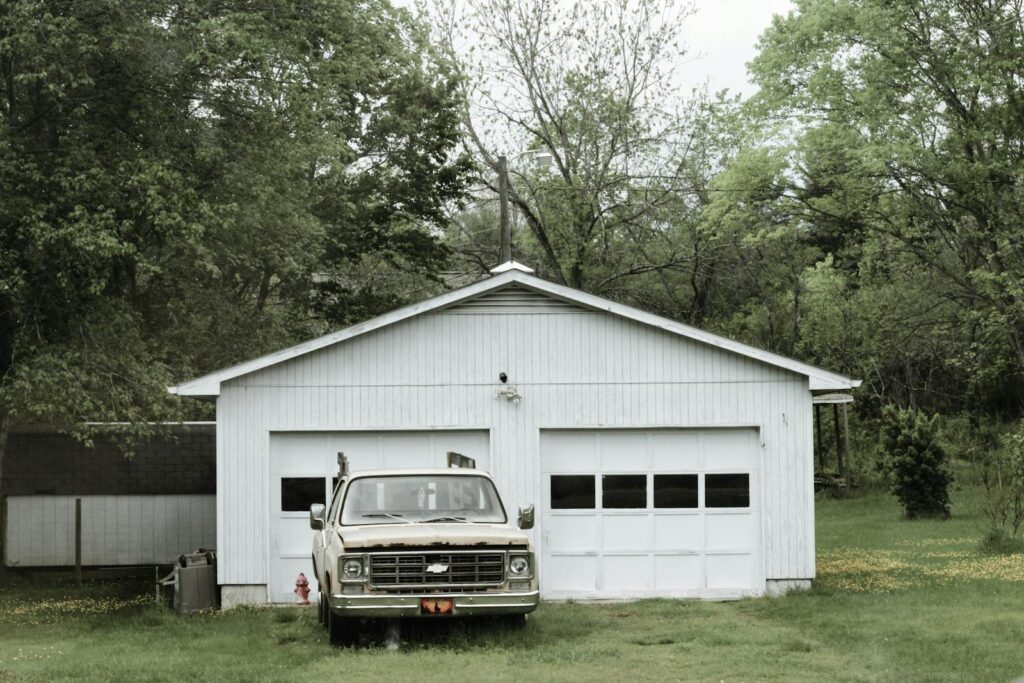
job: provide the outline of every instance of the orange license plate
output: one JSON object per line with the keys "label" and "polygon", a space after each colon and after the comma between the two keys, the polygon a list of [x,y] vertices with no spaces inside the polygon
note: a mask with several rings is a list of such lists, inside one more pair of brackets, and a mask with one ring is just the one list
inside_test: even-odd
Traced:
{"label": "orange license plate", "polygon": [[420,598],[420,608],[421,614],[443,616],[453,614],[454,602],[452,599],[442,599]]}

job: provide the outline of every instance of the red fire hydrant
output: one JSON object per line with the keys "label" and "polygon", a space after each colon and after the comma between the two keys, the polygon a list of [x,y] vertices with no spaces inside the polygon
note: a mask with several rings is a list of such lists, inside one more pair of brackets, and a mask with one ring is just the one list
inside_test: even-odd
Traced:
{"label": "red fire hydrant", "polygon": [[300,573],[296,579],[294,592],[299,597],[298,604],[303,605],[309,605],[308,596],[310,592],[308,579],[305,577],[304,573]]}

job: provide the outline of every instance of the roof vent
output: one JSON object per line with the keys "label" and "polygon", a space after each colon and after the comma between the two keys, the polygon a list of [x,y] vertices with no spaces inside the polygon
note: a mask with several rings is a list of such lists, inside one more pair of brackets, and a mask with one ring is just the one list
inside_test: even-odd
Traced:
{"label": "roof vent", "polygon": [[534,273],[533,269],[526,266],[513,260],[510,260],[490,270],[490,273],[497,275],[508,271],[515,270],[530,274]]}

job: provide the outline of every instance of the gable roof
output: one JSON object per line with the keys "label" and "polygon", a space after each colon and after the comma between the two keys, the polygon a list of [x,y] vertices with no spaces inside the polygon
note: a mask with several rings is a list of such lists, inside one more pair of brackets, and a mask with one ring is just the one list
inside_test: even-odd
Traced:
{"label": "gable roof", "polygon": [[221,383],[335,344],[416,316],[446,308],[502,288],[518,286],[591,310],[605,312],[654,327],[808,377],[810,391],[839,391],[852,389],[860,385],[860,381],[653,314],[536,277],[532,270],[515,262],[508,262],[491,271],[492,277],[402,308],[335,332],[169,387],[167,391],[177,395],[208,399],[219,396]]}

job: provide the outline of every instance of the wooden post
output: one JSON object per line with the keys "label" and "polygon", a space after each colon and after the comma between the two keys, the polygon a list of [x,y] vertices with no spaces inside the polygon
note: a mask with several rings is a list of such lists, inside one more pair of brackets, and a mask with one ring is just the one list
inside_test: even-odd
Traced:
{"label": "wooden post", "polygon": [[821,421],[820,408],[820,404],[814,404],[814,417],[816,432],[815,452],[817,457],[818,469],[820,472],[824,472],[824,459]]}
{"label": "wooden post", "polygon": [[0,567],[7,566],[7,511],[8,505],[6,495],[0,493]]}
{"label": "wooden post", "polygon": [[842,404],[843,437],[841,465],[841,474],[847,482],[847,489],[850,485],[849,470],[849,433],[847,403]]}
{"label": "wooden post", "polygon": [[499,156],[498,162],[500,213],[500,262],[505,263],[512,260],[511,249],[511,231],[508,201],[509,187],[507,165],[507,160],[505,156]]}
{"label": "wooden post", "polygon": [[81,498],[76,498],[75,503],[75,580],[76,586],[80,587],[82,579],[82,521]]}
{"label": "wooden post", "polygon": [[839,413],[839,404],[833,403],[834,430],[835,442],[837,457],[837,467],[840,477],[845,470],[844,455],[842,450],[842,446]]}

